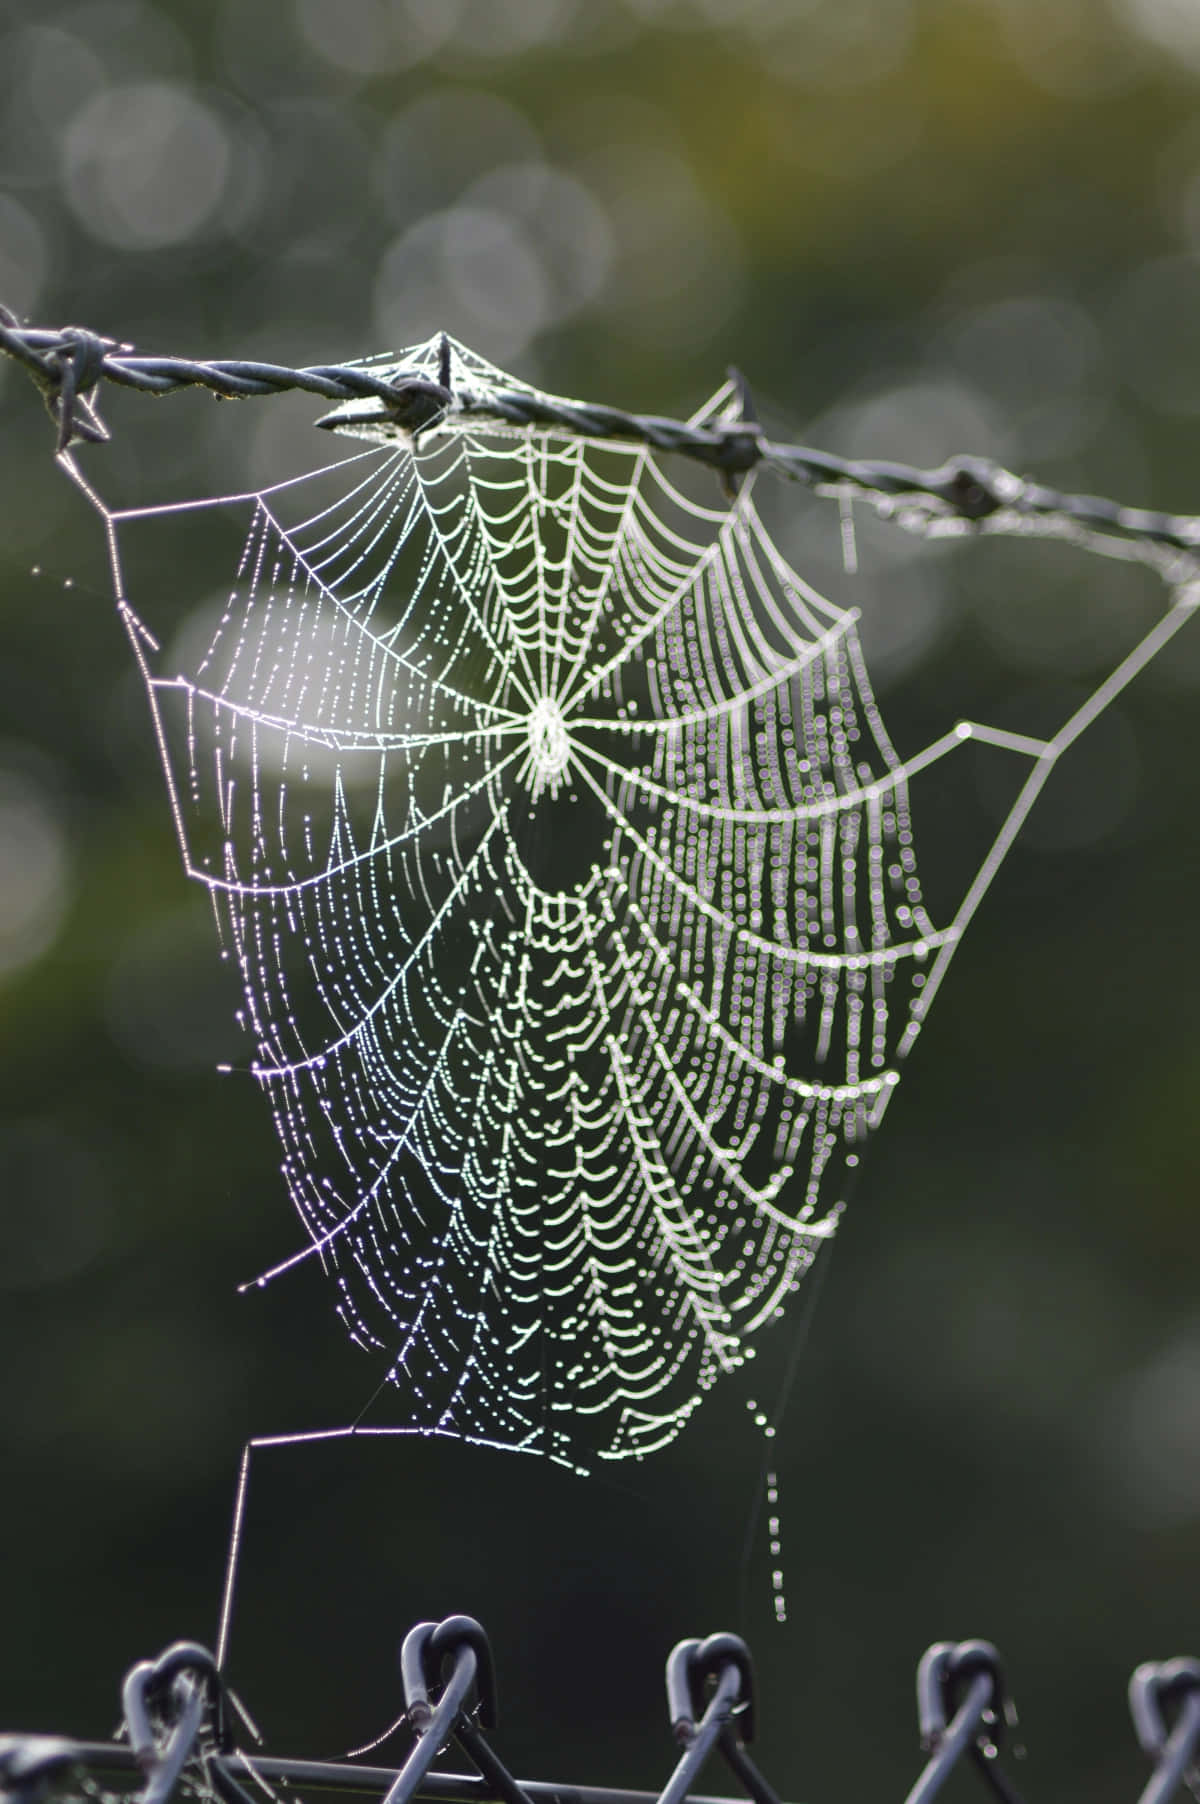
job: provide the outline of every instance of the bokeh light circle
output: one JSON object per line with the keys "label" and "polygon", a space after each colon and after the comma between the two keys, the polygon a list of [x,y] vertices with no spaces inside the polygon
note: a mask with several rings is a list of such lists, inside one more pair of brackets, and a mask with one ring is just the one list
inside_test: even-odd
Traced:
{"label": "bokeh light circle", "polygon": [[66,195],[81,224],[96,237],[124,250],[154,250],[184,243],[208,225],[224,197],[234,157],[230,134],[218,116],[185,88],[169,81],[130,83],[104,90],[86,104],[68,127],[63,146],[62,171]]}

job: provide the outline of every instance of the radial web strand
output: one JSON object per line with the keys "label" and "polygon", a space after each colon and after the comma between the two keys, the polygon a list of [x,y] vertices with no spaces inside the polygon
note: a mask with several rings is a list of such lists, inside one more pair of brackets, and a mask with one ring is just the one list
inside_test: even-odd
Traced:
{"label": "radial web strand", "polygon": [[[258,1283],[311,1255],[328,1271],[347,1332],[381,1359],[409,1427],[532,1450],[573,1465],[646,1453],[673,1439],[717,1377],[742,1363],[836,1228],[849,1171],[879,1123],[945,963],[1056,756],[1086,722],[1083,711],[1051,742],[962,725],[905,763],[894,752],[871,689],[853,613],[831,605],[785,563],[762,526],[749,482],[730,503],[706,506],[676,487],[647,448],[514,430],[452,413],[417,442],[360,423],[351,402],[333,424],[381,443],[272,490],[198,505],[245,515],[244,551],[224,610],[192,648],[160,654],[123,577],[125,536],[160,510],[106,511],[120,608],[150,695],[187,871],[212,892],[225,942],[240,966],[254,1074],[269,1100],[306,1246]],[[1028,780],[988,860],[952,918],[935,923],[921,899],[908,782],[973,736],[1029,761]],[[521,386],[453,344],[450,385],[458,392]],[[1089,705],[1096,712],[1182,619],[1187,597]],[[406,372],[435,373],[445,349],[438,340],[391,361]]]}

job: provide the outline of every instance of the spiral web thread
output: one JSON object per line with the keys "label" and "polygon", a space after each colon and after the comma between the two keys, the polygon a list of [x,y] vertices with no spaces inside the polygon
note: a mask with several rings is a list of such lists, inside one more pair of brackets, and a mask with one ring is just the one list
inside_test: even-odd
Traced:
{"label": "spiral web thread", "polygon": [[[63,461],[108,522],[119,605],[149,692],[187,871],[211,890],[226,947],[240,965],[254,1074],[269,1098],[306,1247],[255,1282],[315,1255],[334,1281],[341,1319],[400,1391],[405,1432],[445,1434],[542,1453],[572,1466],[648,1453],[674,1438],[716,1378],[753,1355],[756,1332],[779,1316],[838,1219],[847,1175],[879,1122],[954,947],[1057,757],[1174,631],[1195,602],[1188,586],[1138,648],[1051,741],[964,723],[905,763],[894,753],[872,694],[855,624],[789,568],[764,531],[748,482],[727,506],[704,506],[671,484],[651,451],[453,416],[415,443],[348,404],[331,423],[380,443],[330,469],[252,495],[193,505],[244,508],[250,521],[234,590],[202,653],[178,668],[162,658],[125,589],[120,551],[126,531],[157,509],[107,511],[68,454]],[[922,904],[908,800],[909,779],[975,737],[1030,761],[1018,800],[953,918],[938,926]],[[521,385],[451,343],[451,387],[466,394]],[[446,374],[441,339],[373,369]],[[725,389],[699,418],[729,418],[737,400]]]}

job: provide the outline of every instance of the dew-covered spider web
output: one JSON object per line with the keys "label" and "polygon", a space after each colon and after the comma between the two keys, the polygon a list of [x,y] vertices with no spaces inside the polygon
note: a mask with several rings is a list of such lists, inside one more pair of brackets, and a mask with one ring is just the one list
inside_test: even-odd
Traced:
{"label": "dew-covered spider web", "polygon": [[[240,967],[253,1073],[270,1103],[305,1244],[258,1283],[311,1256],[329,1273],[344,1326],[395,1385],[406,1427],[542,1453],[572,1466],[648,1453],[674,1438],[717,1378],[744,1363],[836,1229],[849,1175],[879,1124],[953,950],[1055,760],[1180,624],[1195,598],[1186,586],[1124,665],[1048,740],[962,722],[904,761],[893,748],[864,664],[856,615],[825,600],[774,548],[746,482],[735,497],[689,495],[648,448],[517,429],[453,410],[415,442],[348,403],[334,426],[373,440],[368,449],[272,489],[169,509],[106,509],[119,606],[148,690],[187,871],[212,893],[225,946]],[[971,740],[990,742],[1022,766],[1014,805],[956,908],[934,920],[923,899],[909,781]],[[125,540],[146,521],[210,508],[242,519],[245,545],[223,606],[200,636],[163,654],[126,580]],[[450,388],[477,396],[522,385],[451,344]],[[436,375],[442,340],[370,367]]]}

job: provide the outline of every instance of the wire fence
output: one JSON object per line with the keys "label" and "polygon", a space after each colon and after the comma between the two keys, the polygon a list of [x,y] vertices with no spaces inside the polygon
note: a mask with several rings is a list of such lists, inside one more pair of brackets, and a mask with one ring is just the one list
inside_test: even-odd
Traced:
{"label": "wire fence", "polygon": [[[419,1798],[466,1804],[737,1804],[695,1792],[694,1785],[712,1757],[719,1758],[751,1804],[780,1804],[776,1793],[747,1750],[756,1735],[754,1669],[747,1643],[728,1633],[678,1642],[665,1665],[668,1716],[677,1754],[665,1786],[655,1793],[515,1778],[491,1743],[498,1720],[495,1672],[488,1638],[477,1620],[460,1615],[412,1628],[399,1652],[405,1711],[394,1726],[411,1744],[399,1767],[279,1758],[240,1748],[235,1724],[258,1741],[251,1717],[225,1684],[209,1651],[194,1642],[180,1642],[130,1670],[122,1687],[123,1725],[112,1743],[87,1743],[46,1736],[0,1735],[0,1798],[7,1804],[42,1804],[48,1794],[98,1804],[169,1804],[174,1796],[219,1804],[255,1804],[301,1787],[404,1804]],[[1025,1755],[1012,1741],[1018,1718],[996,1648],[986,1640],[931,1645],[919,1663],[916,1683],[920,1747],[927,1757],[904,1804],[931,1804],[960,1763],[971,1764],[999,1804],[1022,1804],[1006,1768],[1005,1754]],[[1128,1685],[1134,1731],[1153,1768],[1138,1804],[1166,1804],[1182,1785],[1200,1780],[1200,1660],[1177,1659],[1138,1666]],[[473,1770],[452,1773],[434,1765],[452,1743]]]}
{"label": "wire fence", "polygon": [[443,358],[443,380],[393,374],[390,381],[354,365],[323,365],[301,369],[250,360],[203,361],[136,354],[132,347],[82,328],[30,328],[0,305],[0,351],[22,365],[41,391],[56,426],[58,449],[108,438],[91,399],[102,382],[157,396],[197,387],[229,400],[301,391],[335,401],[368,400],[378,403],[379,419],[415,436],[455,420],[489,420],[514,429],[540,429],[596,440],[640,443],[708,465],[732,483],[759,467],[828,495],[861,496],[883,513],[900,513],[901,523],[926,531],[984,531],[1075,537],[1098,549],[1156,566],[1175,582],[1200,573],[1200,518],[1131,507],[1101,497],[1065,493],[1015,474],[989,459],[961,454],[932,470],[887,461],[846,459],[826,451],[771,441],[752,417],[697,424],[521,390],[477,392],[449,386],[449,356]]}

